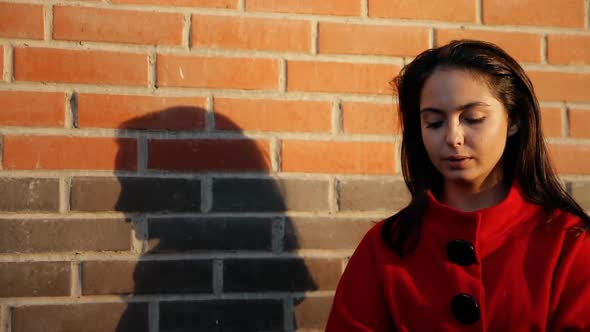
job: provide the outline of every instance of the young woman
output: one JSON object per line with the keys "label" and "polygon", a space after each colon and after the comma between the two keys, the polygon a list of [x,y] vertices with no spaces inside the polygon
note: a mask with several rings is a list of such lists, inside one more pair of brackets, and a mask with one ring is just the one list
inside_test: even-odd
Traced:
{"label": "young woman", "polygon": [[412,197],[409,205],[368,232],[351,258],[338,286],[326,332],[373,331],[590,331],[590,237],[588,231],[590,220],[583,210],[563,189],[550,163],[542,135],[538,102],[534,94],[532,84],[516,61],[495,45],[476,41],[456,41],[444,46],[425,51],[405,67],[394,81],[399,95],[399,115],[402,128],[402,167],[404,179]]}

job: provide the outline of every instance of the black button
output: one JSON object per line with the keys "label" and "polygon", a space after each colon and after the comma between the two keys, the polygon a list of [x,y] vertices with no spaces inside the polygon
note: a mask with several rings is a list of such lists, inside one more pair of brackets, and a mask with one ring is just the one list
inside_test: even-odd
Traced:
{"label": "black button", "polygon": [[479,305],[474,298],[467,294],[459,294],[454,296],[451,302],[451,310],[456,320],[464,324],[472,324],[476,322],[480,319],[480,312]]}
{"label": "black button", "polygon": [[452,262],[459,265],[464,266],[472,264],[476,262],[476,257],[474,248],[469,242],[462,240],[455,240],[448,243],[447,248],[447,255]]}

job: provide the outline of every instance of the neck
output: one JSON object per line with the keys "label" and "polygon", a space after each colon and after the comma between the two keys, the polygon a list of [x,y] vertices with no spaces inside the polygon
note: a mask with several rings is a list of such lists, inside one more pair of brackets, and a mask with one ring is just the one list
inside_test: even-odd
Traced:
{"label": "neck", "polygon": [[499,204],[506,196],[509,190],[509,188],[500,181],[496,181],[492,183],[486,183],[479,185],[471,183],[464,183],[445,181],[445,185],[441,200],[445,204],[456,209],[464,211],[473,211],[485,208]]}

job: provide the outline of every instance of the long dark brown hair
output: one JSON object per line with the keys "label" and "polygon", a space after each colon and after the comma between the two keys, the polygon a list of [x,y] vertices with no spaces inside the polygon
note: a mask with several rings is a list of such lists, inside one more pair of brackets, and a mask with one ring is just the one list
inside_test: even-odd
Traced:
{"label": "long dark brown hair", "polygon": [[584,211],[562,187],[550,162],[542,133],[539,105],[531,82],[520,65],[504,51],[494,44],[471,40],[458,40],[437,48],[426,50],[403,68],[398,76],[391,81],[399,97],[399,121],[402,133],[401,162],[403,176],[412,198],[409,204],[399,212],[385,221],[382,234],[384,241],[401,256],[414,249],[418,241],[421,223],[427,202],[427,192],[441,193],[443,189],[443,177],[430,161],[421,137],[420,117],[419,113],[421,92],[426,81],[436,69],[446,68],[466,70],[484,79],[493,95],[503,104],[508,113],[510,123],[518,123],[519,131],[508,138],[502,160],[504,183],[508,185],[516,180],[526,200],[543,206],[548,211],[559,209],[575,214],[583,220],[586,229],[590,229],[590,219]]}

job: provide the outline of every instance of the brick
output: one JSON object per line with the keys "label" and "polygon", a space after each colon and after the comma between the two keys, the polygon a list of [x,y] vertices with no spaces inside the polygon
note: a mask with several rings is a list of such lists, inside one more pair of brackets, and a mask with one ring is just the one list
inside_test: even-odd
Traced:
{"label": "brick", "polygon": [[294,299],[294,309],[295,307],[294,320],[295,324],[298,329],[313,329],[324,330],[332,305],[333,297],[309,297],[305,298],[298,298]]}
{"label": "brick", "polygon": [[200,260],[173,260],[171,261],[140,261],[136,262],[126,261],[92,261],[84,262],[82,266],[82,291],[84,295],[125,294],[140,294],[207,293],[212,291],[212,261]]}
{"label": "brick", "polygon": [[148,143],[148,168],[158,170],[179,171],[270,171],[270,145],[268,141],[260,140],[233,139],[229,140],[217,139],[167,139],[163,140],[151,139]]}
{"label": "brick", "polygon": [[0,253],[20,253],[84,251],[125,251],[131,249],[131,224],[122,219],[92,220],[57,219],[0,219]]}
{"label": "brick", "polygon": [[507,2],[503,0],[488,0],[483,2],[483,23],[497,25],[527,25],[544,26],[573,27],[584,28],[584,0],[568,0],[564,1],[560,0],[529,0],[513,1]]}
{"label": "brick", "polygon": [[361,3],[357,0],[325,0],[321,1],[307,0],[282,0],[279,2],[272,0],[248,0],[246,3],[246,11],[253,11],[278,12],[290,13],[311,14],[337,15],[340,16],[357,16],[361,14]]}
{"label": "brick", "polygon": [[560,108],[541,108],[541,120],[542,128],[544,136],[557,137],[562,136],[562,112]]}
{"label": "brick", "polygon": [[331,128],[331,103],[322,101],[282,100],[247,99],[215,98],[214,102],[215,120],[215,127],[220,130],[249,131],[304,132],[329,132]]}
{"label": "brick", "polygon": [[586,87],[590,85],[590,74],[586,73],[573,72],[569,73],[559,72],[527,72],[534,85],[535,91],[539,99],[547,101],[560,101],[564,100],[571,101],[590,101],[590,95]]}
{"label": "brick", "polygon": [[368,54],[377,55],[400,56],[415,56],[429,47],[429,30],[424,28],[378,25],[367,25],[343,23],[320,22],[318,29],[318,47],[319,53],[354,54],[366,55]]}
{"label": "brick", "polygon": [[110,95],[94,94],[81,94],[77,96],[78,114],[78,126],[82,128],[86,127],[99,128],[159,129],[166,130],[203,130],[205,126],[205,98],[199,97],[175,97],[153,96]]}
{"label": "brick", "polygon": [[147,76],[148,58],[146,54],[136,54],[119,52],[52,49],[48,48],[18,47],[14,49],[14,78],[18,81],[31,81],[65,83],[98,84],[125,85],[147,85]]}
{"label": "brick", "polygon": [[272,250],[272,218],[253,218],[229,217],[227,218],[166,218],[150,219],[148,226],[148,245],[150,252],[178,252],[208,250],[245,250],[268,251]]}
{"label": "brick", "polygon": [[558,144],[550,144],[549,147],[550,156],[559,174],[571,174],[590,175],[590,146],[586,145]]}
{"label": "brick", "polygon": [[4,169],[16,170],[57,169],[76,169],[135,170],[137,166],[137,144],[135,139],[121,138],[90,137],[40,136],[4,136]]}
{"label": "brick", "polygon": [[34,212],[55,212],[59,211],[59,179],[53,179],[17,178],[0,178],[0,211],[11,212],[23,212],[27,211]]}
{"label": "brick", "polygon": [[[110,211],[135,212],[199,212],[201,203],[201,182],[197,179],[146,178],[126,177],[113,178],[107,177],[78,177],[71,180],[71,211],[91,212]],[[96,197],[102,198],[98,201]]]}
{"label": "brick", "polygon": [[110,0],[114,4],[136,4],[157,5],[172,6],[177,7],[181,6],[188,7],[195,7],[218,8],[224,8],[233,9],[237,8],[237,0]]}
{"label": "brick", "polygon": [[148,305],[144,303],[78,303],[69,305],[45,305],[23,306],[12,308],[12,332],[74,331],[95,332],[114,331],[139,332],[148,331]]}
{"label": "brick", "polygon": [[54,6],[53,17],[54,23],[53,38],[57,40],[90,41],[138,44],[159,44],[182,45],[183,14],[142,11],[117,10],[100,8],[82,7]]}
{"label": "brick", "polygon": [[69,296],[70,292],[70,263],[66,262],[4,262],[0,264],[0,274],[0,297],[28,297],[51,296]]}
{"label": "brick", "polygon": [[340,188],[340,210],[345,211],[384,211],[392,213],[405,207],[410,201],[411,197],[403,181],[397,180],[341,180],[339,184]]}
{"label": "brick", "polygon": [[547,35],[547,61],[551,64],[590,64],[590,36],[552,34]]}
{"label": "brick", "polygon": [[247,18],[232,16],[218,16],[192,15],[192,45],[197,47],[264,50],[291,52],[311,52],[311,25],[309,21],[290,20],[280,19]]}
{"label": "brick", "polygon": [[399,70],[398,66],[383,64],[365,64],[336,62],[287,61],[287,90],[291,91],[353,93],[368,94],[391,94],[392,91],[388,83]]}
{"label": "brick", "polygon": [[475,1],[467,0],[453,0],[449,1],[441,0],[426,0],[417,2],[412,0],[368,0],[368,13],[370,17],[422,20],[433,20],[459,22],[475,22],[476,18],[476,14]]}
{"label": "brick", "polygon": [[39,5],[12,3],[0,3],[0,37],[31,39],[44,39],[43,6]]}
{"label": "brick", "polygon": [[541,60],[541,35],[533,33],[525,33],[512,31],[508,32],[463,29],[436,29],[436,46],[442,46],[454,40],[467,39],[481,40],[493,43],[499,46],[518,61],[523,62],[539,63]]}
{"label": "brick", "polygon": [[585,182],[578,181],[571,183],[571,193],[574,198],[578,203],[583,208],[587,211],[590,210],[590,182]]}
{"label": "brick", "polygon": [[[63,127],[65,120],[65,93],[59,93],[34,92],[14,91],[0,91],[0,103],[3,107],[0,110],[0,125],[36,127],[38,126],[59,127]],[[2,64],[0,60],[0,69]]]}
{"label": "brick", "polygon": [[590,123],[590,109],[584,109],[586,110],[578,109],[569,109],[569,132],[570,136],[577,138],[590,138],[590,133],[588,125]]}
{"label": "brick", "polygon": [[320,290],[335,290],[341,273],[341,261],[337,259],[328,259],[276,258],[271,259],[224,259],[224,273],[223,286],[224,292],[262,292],[285,291],[298,292]]}
{"label": "brick", "polygon": [[368,230],[374,225],[374,221],[321,217],[290,217],[285,222],[285,230],[284,249],[290,251],[298,249],[354,249],[358,244]]}
{"label": "brick", "polygon": [[194,56],[181,56],[157,54],[157,78],[159,87],[191,87],[237,89],[253,90],[254,89],[277,90],[279,81],[279,60],[250,58],[221,58]]}
{"label": "brick", "polygon": [[395,172],[395,144],[391,143],[375,142],[340,142],[318,141],[292,141],[282,141],[282,171],[287,172],[335,173],[385,174],[391,174]]}
{"label": "brick", "polygon": [[393,104],[381,104],[357,102],[343,102],[342,107],[343,131],[348,134],[370,134],[395,135],[399,135],[399,126],[397,116],[397,105]]}
{"label": "brick", "polygon": [[283,318],[283,304],[282,300],[264,299],[239,299],[231,300],[222,300],[184,301],[179,302],[173,301],[160,302],[160,331],[242,331],[247,332],[270,331],[283,331],[284,327]]}
{"label": "brick", "polygon": [[229,179],[213,179],[213,201],[212,210],[218,212],[271,212],[294,211],[329,211],[328,192],[328,181],[320,180],[278,179]]}

